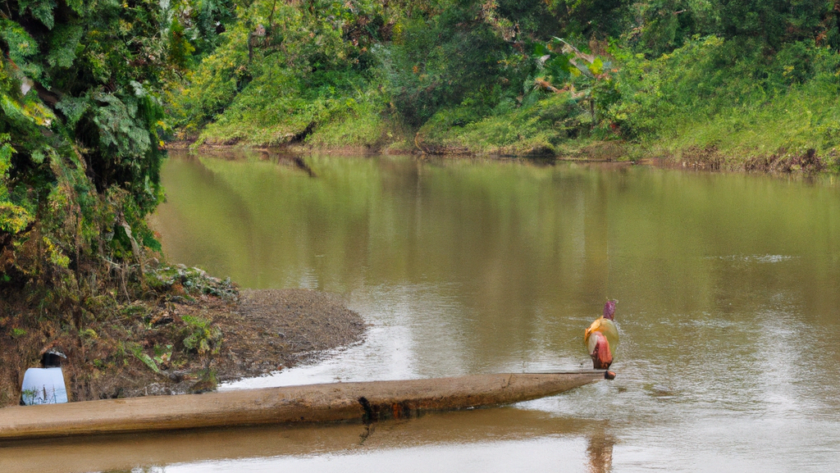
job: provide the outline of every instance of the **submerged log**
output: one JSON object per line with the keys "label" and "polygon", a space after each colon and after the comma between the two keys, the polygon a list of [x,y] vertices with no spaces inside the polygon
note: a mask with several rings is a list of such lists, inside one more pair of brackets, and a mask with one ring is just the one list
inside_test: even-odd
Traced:
{"label": "submerged log", "polygon": [[494,374],[430,379],[322,384],[230,391],[198,395],[160,396],[80,402],[66,404],[0,408],[0,440],[57,437],[267,424],[289,424],[343,422],[351,421],[370,422],[392,418],[405,418],[415,416],[422,412],[461,409],[513,403],[552,395],[609,377],[610,373],[599,369],[567,372],[522,374]]}

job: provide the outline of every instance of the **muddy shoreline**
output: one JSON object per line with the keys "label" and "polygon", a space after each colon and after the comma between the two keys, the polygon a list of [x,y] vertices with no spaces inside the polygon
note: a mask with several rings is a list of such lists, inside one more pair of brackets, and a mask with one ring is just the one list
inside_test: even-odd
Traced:
{"label": "muddy shoreline", "polygon": [[[510,158],[529,158],[546,160],[580,162],[620,162],[696,170],[778,174],[834,172],[838,158],[833,152],[826,156],[817,155],[812,148],[798,153],[782,149],[774,153],[767,153],[734,155],[722,153],[715,147],[702,148],[692,147],[679,151],[664,150],[657,147],[645,148],[637,144],[618,141],[597,141],[583,144],[573,144],[571,148],[555,153],[479,153],[463,147],[401,148],[390,148],[387,144],[379,147],[357,146],[327,147],[315,147],[295,143],[282,146],[269,147],[239,143],[204,143],[196,148],[202,152],[221,153],[236,151],[252,151],[277,154],[283,156],[296,156],[317,153],[339,156],[403,155],[434,156],[457,159],[467,157]],[[192,151],[193,141],[175,141],[166,144],[168,150],[181,152]]]}
{"label": "muddy shoreline", "polygon": [[164,376],[148,377],[131,386],[117,386],[123,391],[108,397],[133,397],[147,395],[165,395],[214,391],[217,383],[236,381],[245,378],[262,376],[301,364],[318,362],[329,357],[334,350],[351,346],[363,342],[366,326],[360,315],[346,308],[339,296],[305,289],[285,289],[281,290],[242,290],[237,302],[208,301],[192,306],[185,304],[175,304],[173,310],[176,315],[197,314],[212,321],[212,325],[220,329],[223,337],[219,353],[203,358],[199,357],[181,369],[160,370]]}
{"label": "muddy shoreline", "polygon": [[[18,317],[6,315],[0,318],[0,407],[17,404],[20,398],[20,385],[26,368],[37,367],[42,352],[56,348],[67,355],[64,370],[69,398],[73,401],[204,392],[215,390],[217,383],[264,375],[300,364],[323,360],[337,349],[362,343],[367,327],[360,315],[346,308],[340,296],[302,289],[236,291],[234,295],[203,294],[192,297],[177,289],[160,298],[121,304],[113,313],[130,315],[124,319],[112,315],[97,323],[88,323],[84,331],[69,327],[60,320],[23,324],[34,319],[19,312]],[[7,304],[3,312],[11,314],[22,307]]]}

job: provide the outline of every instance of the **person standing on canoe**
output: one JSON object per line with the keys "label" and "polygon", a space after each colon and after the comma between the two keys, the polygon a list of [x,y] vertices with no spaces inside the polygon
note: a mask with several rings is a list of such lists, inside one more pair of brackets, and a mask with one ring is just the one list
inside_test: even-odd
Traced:
{"label": "person standing on canoe", "polygon": [[603,309],[603,316],[597,319],[586,329],[584,337],[584,342],[589,354],[593,361],[593,369],[608,369],[612,363],[614,354],[619,342],[619,336],[617,328],[614,322],[615,305],[618,301],[612,300],[608,300]]}

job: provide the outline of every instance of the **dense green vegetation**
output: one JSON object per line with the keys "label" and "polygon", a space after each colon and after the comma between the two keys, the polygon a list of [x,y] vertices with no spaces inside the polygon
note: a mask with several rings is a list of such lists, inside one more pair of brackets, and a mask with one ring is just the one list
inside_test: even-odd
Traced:
{"label": "dense green vegetation", "polygon": [[[68,353],[68,386],[76,397],[86,399],[101,397],[118,371],[152,360],[142,344],[152,333],[176,343],[184,337],[175,323],[162,330],[147,323],[156,312],[155,296],[183,283],[178,276],[157,275],[148,265],[147,249],[160,249],[144,218],[163,198],[158,176],[163,157],[164,108],[161,99],[163,87],[185,69],[187,56],[196,48],[184,38],[178,19],[185,7],[170,7],[156,1],[5,0],[0,3],[0,270],[0,406],[17,402],[23,370],[37,362],[42,351],[55,346]],[[201,274],[193,279],[204,282]]]}
{"label": "dense green vegetation", "polygon": [[[622,143],[611,152],[633,158],[651,150],[677,154],[687,152],[716,158],[737,157],[741,162],[788,156],[788,167],[811,162],[799,159],[811,149],[829,161],[838,142],[836,119],[840,37],[837,19],[840,9],[834,1],[800,0],[650,0],[641,2],[578,0],[407,0],[392,2],[310,0],[297,2],[255,2],[232,9],[215,48],[197,45],[190,72],[170,88],[170,110],[181,137],[214,143],[265,145],[300,143],[316,146],[362,146],[431,152],[574,153],[606,141]],[[193,23],[186,25],[186,36],[201,37]]]}
{"label": "dense green vegetation", "polygon": [[3,254],[3,284],[49,286],[56,301],[85,301],[103,279],[126,278],[144,287],[142,252],[159,247],[143,220],[162,198],[159,180],[163,140],[181,137],[202,142],[271,145],[347,146],[435,153],[476,152],[511,154],[581,153],[631,159],[657,152],[708,160],[718,166],[733,156],[745,167],[792,169],[832,164],[840,137],[838,93],[840,85],[840,3],[814,0],[606,0],[407,0],[380,2],[368,0],[253,1],[238,3],[222,0],[100,2],[37,0],[4,0],[0,12],[0,175],[0,250]]}
{"label": "dense green vegetation", "polygon": [[162,138],[164,110],[160,98],[161,87],[184,65],[178,58],[193,47],[178,34],[176,11],[153,1],[105,2],[34,0],[6,0],[0,9],[0,167],[4,184],[0,189],[0,251],[3,255],[2,284],[13,287],[47,288],[40,305],[47,308],[71,302],[74,308],[68,310],[78,323],[87,299],[95,295],[100,282],[143,266],[141,255],[144,247],[159,247],[143,220],[162,198],[158,172],[164,155]]}

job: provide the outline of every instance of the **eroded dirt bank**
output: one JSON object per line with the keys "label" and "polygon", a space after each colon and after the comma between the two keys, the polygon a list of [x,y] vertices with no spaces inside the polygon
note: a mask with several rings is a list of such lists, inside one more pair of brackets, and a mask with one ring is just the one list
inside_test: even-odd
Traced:
{"label": "eroded dirt bank", "polygon": [[[834,151],[822,156],[813,149],[794,151],[780,149],[773,153],[762,152],[752,153],[747,152],[725,153],[713,146],[704,148],[693,147],[677,150],[666,149],[659,145],[647,146],[621,141],[597,141],[572,142],[555,149],[537,149],[499,148],[488,152],[471,149],[467,146],[363,147],[320,147],[296,144],[268,147],[244,144],[220,144],[204,143],[195,150],[204,153],[224,155],[244,151],[250,151],[276,155],[289,160],[294,156],[313,154],[342,155],[398,155],[437,156],[453,158],[482,156],[489,158],[534,158],[545,160],[592,162],[623,162],[645,164],[667,167],[736,172],[754,172],[774,174],[802,173],[807,174],[826,171],[839,172],[840,159]],[[168,142],[167,148],[175,152],[190,152],[191,141]]]}
{"label": "eroded dirt bank", "polygon": [[82,330],[77,329],[71,318],[38,317],[34,312],[24,317],[21,302],[7,295],[0,303],[0,406],[19,403],[21,382],[26,368],[37,366],[42,352],[52,348],[67,354],[64,371],[71,400],[83,400],[206,391],[214,389],[217,382],[261,375],[328,356],[326,351],[358,343],[364,339],[365,323],[358,314],[346,308],[339,296],[301,289],[240,291],[231,286],[228,292],[205,293],[192,297],[176,284],[175,289],[156,299],[118,304],[99,322],[86,321]]}

